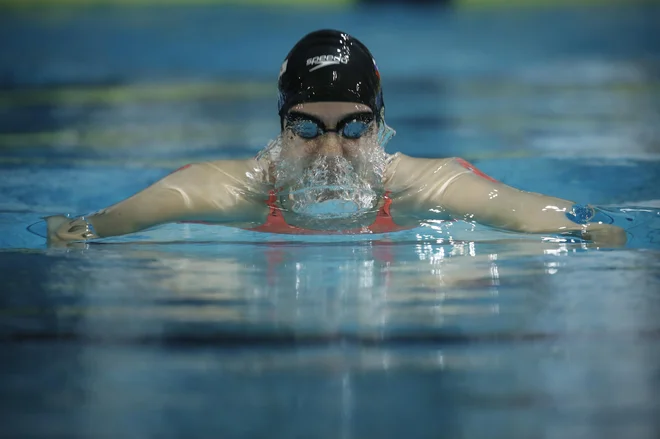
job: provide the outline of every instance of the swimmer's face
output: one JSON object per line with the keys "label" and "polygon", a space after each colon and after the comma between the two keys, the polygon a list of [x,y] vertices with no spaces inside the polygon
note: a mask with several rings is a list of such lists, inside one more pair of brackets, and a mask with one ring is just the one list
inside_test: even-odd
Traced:
{"label": "swimmer's face", "polygon": [[331,199],[343,201],[355,206],[357,212],[371,209],[378,198],[378,194],[382,189],[384,171],[387,156],[378,142],[378,125],[370,108],[365,105],[354,103],[325,102],[302,104],[292,107],[284,121],[277,158],[272,165],[273,182],[280,190],[283,206],[298,213],[304,213],[311,206]]}
{"label": "swimmer's face", "polygon": [[311,103],[299,104],[291,108],[285,117],[282,135],[283,147],[281,153],[281,159],[295,159],[309,163],[320,157],[341,157],[357,165],[368,149],[373,149],[377,144],[377,136],[378,128],[372,110],[365,104],[340,102],[317,102]]}

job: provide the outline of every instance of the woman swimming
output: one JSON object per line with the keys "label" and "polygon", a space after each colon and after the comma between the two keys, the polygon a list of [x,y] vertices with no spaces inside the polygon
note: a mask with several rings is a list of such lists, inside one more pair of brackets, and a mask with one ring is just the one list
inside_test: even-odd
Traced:
{"label": "woman swimming", "polygon": [[626,242],[625,231],[617,226],[591,221],[596,211],[588,206],[577,206],[571,201],[519,190],[497,181],[460,158],[415,158],[399,153],[388,155],[384,149],[394,132],[385,122],[384,102],[379,69],[369,49],[354,37],[336,30],[321,30],[306,35],[291,50],[282,64],[278,80],[281,135],[256,157],[245,160],[223,160],[186,165],[128,199],[89,215],[71,219],[61,215],[47,217],[49,240],[76,241],[128,234],[170,222],[196,222],[227,225],[256,231],[299,234],[322,233],[382,233],[417,227],[425,220],[467,220],[505,230],[528,233],[570,234],[601,243],[619,245]]}

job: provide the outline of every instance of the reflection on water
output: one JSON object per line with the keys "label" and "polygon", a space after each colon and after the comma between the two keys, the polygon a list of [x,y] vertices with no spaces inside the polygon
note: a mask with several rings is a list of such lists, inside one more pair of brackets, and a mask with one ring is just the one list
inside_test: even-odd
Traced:
{"label": "reflection on water", "polygon": [[[654,325],[636,314],[646,309],[637,307],[657,299],[648,293],[657,282],[658,259],[656,253],[587,250],[587,245],[546,242],[534,240],[462,241],[442,245],[432,241],[394,242],[382,241],[323,243],[312,245],[290,242],[227,244],[95,244],[82,249],[51,250],[48,256],[37,253],[2,253],[4,261],[18,268],[29,265],[42,276],[12,275],[9,294],[3,299],[11,312],[6,317],[20,326],[42,328],[38,331],[126,337],[161,336],[223,331],[287,337],[291,335],[373,340],[410,334],[421,337],[436,333],[462,338],[488,334],[492,337],[565,332],[557,322],[566,307],[581,304],[584,315],[579,314],[577,332],[597,330],[647,330]],[[594,296],[606,289],[612,304]],[[634,291],[638,294],[619,295],[618,291]]]}
{"label": "reflection on water", "polygon": [[66,433],[67,437],[143,436],[176,437],[179,432],[214,432],[224,435],[344,437],[383,436],[437,437],[439,429],[451,437],[484,436],[494,429],[507,437],[615,437],[653,437],[652,413],[660,409],[653,390],[657,385],[658,350],[653,348],[658,329],[660,260],[657,254],[626,250],[594,251],[581,244],[551,243],[532,240],[397,243],[380,240],[357,243],[320,243],[314,246],[291,242],[228,244],[97,244],[78,249],[0,253],[0,262],[7,268],[0,331],[7,359],[0,366],[0,391],[13,405],[2,408],[13,432]]}

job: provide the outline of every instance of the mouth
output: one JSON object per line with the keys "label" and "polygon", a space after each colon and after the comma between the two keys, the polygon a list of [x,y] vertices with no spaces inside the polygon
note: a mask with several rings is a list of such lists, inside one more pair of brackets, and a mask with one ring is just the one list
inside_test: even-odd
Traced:
{"label": "mouth", "polygon": [[308,202],[313,202],[320,203],[331,200],[341,199],[345,197],[346,189],[338,186],[329,185],[327,186],[322,186],[302,188],[289,192],[288,197],[290,201],[295,201],[305,197]]}
{"label": "mouth", "polygon": [[292,191],[285,195],[290,209],[294,212],[300,215],[320,219],[343,218],[351,217],[369,212],[373,209],[377,195],[373,190],[350,188],[339,186],[326,185],[322,186],[302,188]]}

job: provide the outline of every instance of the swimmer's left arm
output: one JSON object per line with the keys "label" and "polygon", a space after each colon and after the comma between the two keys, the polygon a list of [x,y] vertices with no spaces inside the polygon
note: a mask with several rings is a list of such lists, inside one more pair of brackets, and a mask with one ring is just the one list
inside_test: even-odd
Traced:
{"label": "swimmer's left arm", "polygon": [[507,230],[531,233],[579,233],[581,237],[598,242],[619,245],[626,244],[626,235],[624,230],[616,226],[589,221],[594,213],[591,207],[577,206],[573,201],[517,189],[495,180],[480,171],[469,163],[461,159],[455,159],[449,164],[450,180],[441,195],[441,205],[461,219],[469,220]]}
{"label": "swimmer's left arm", "polygon": [[506,230],[529,233],[577,233],[585,239],[616,245],[624,244],[626,240],[625,230],[612,225],[590,222],[582,215],[575,215],[574,202],[537,193],[522,191],[495,180],[464,160],[457,158],[430,160],[405,157],[398,166],[404,174],[415,175],[412,182],[410,176],[406,184],[415,199],[415,209],[438,211],[442,210],[454,218],[471,221]]}

